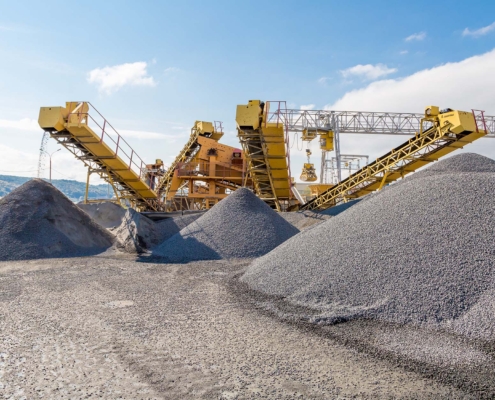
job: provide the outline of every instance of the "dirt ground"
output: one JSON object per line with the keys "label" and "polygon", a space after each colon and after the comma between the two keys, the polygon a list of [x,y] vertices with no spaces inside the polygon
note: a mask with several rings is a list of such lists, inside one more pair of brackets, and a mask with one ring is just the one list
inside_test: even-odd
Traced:
{"label": "dirt ground", "polygon": [[247,295],[231,283],[248,262],[217,261],[182,264],[161,264],[114,255],[96,257],[0,263],[0,399],[79,399],[94,398],[117,399],[248,399],[252,398],[289,399],[297,398],[308,399],[433,399],[478,398],[452,385],[390,359],[378,357],[316,330],[282,320],[259,308],[259,299]]}

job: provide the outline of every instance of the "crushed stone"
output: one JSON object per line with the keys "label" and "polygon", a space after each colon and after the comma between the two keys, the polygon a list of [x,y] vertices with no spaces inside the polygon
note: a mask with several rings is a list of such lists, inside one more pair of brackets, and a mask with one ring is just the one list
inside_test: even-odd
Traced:
{"label": "crushed stone", "polygon": [[103,202],[99,203],[90,203],[86,204],[82,203],[77,204],[77,206],[89,215],[94,220],[101,226],[105,228],[114,228],[120,226],[124,217],[126,210],[117,204],[110,202]]}
{"label": "crushed stone", "polygon": [[303,230],[322,222],[330,218],[330,216],[307,210],[303,211],[291,212],[280,212],[279,215],[287,221],[298,229]]}
{"label": "crushed stone", "polygon": [[62,193],[49,183],[39,179],[33,179],[22,185],[0,200],[0,260],[17,260],[47,258],[84,256],[98,254],[111,247],[115,239],[113,235],[95,222]]}
{"label": "crushed stone", "polygon": [[131,208],[128,208],[125,213],[120,226],[113,231],[117,239],[117,248],[129,253],[141,253],[161,242],[161,237],[160,232],[157,228],[155,222]]}
{"label": "crushed stone", "polygon": [[212,208],[208,212],[157,247],[152,253],[173,262],[184,262],[199,260],[258,257],[270,251],[300,231],[290,224],[250,191],[244,187],[237,190]]}
{"label": "crushed stone", "polygon": [[130,253],[143,253],[151,249],[177,233],[192,222],[199,218],[203,214],[192,214],[165,219],[156,222],[132,209],[128,209],[125,213],[120,226],[113,231],[117,238],[117,249]]}
{"label": "crushed stone", "polygon": [[315,323],[328,324],[360,318],[368,318],[403,324],[450,329],[469,336],[495,340],[494,328],[495,248],[492,241],[495,235],[495,161],[469,153],[448,158],[421,172],[368,198],[345,212],[294,237],[266,255],[254,261],[242,278],[251,288],[269,295],[283,296],[290,304],[306,307],[314,311],[307,318]]}

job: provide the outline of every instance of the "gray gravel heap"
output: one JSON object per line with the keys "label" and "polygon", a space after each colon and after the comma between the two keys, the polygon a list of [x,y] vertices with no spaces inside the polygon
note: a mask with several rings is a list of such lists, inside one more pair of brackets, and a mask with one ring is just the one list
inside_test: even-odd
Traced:
{"label": "gray gravel heap", "polygon": [[0,200],[0,260],[14,260],[82,256],[97,254],[102,252],[111,247],[115,239],[112,234],[92,220],[86,213],[81,210],[61,192],[49,183],[39,179],[33,179],[22,185]]}
{"label": "gray gravel heap", "polygon": [[94,220],[100,225],[105,228],[112,228],[120,226],[124,217],[126,210],[120,206],[114,203],[110,202],[103,202],[99,203],[92,203],[86,204],[80,203],[76,205],[88,214]]}
{"label": "gray gravel heap", "polygon": [[130,253],[140,253],[160,243],[161,236],[155,222],[137,212],[134,209],[128,208],[125,213],[120,226],[113,231],[117,238],[117,247],[120,249]]}
{"label": "gray gravel heap", "polygon": [[152,253],[164,257],[168,260],[174,262],[185,262],[197,260],[258,257],[268,252],[300,231],[287,222],[261,200],[246,188],[240,188],[217,204],[205,214],[159,246]]}
{"label": "gray gravel heap", "polygon": [[363,317],[395,322],[450,328],[467,335],[495,339],[495,330],[493,326],[495,291],[495,248],[493,242],[495,234],[495,162],[482,156],[468,153],[446,159],[423,171],[354,206],[343,213],[289,240],[266,255],[254,261],[241,279],[254,289],[272,295],[283,296],[289,303],[311,307],[313,316],[308,318],[314,322],[331,323]]}
{"label": "gray gravel heap", "polygon": [[160,242],[163,242],[182,230],[184,228],[204,215],[204,213],[194,213],[192,214],[185,214],[181,216],[177,216],[172,218],[169,218],[156,222],[156,226],[160,233]]}

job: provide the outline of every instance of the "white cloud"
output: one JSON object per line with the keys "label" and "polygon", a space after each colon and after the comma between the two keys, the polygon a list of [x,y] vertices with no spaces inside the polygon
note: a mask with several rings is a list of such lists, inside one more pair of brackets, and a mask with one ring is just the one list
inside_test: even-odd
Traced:
{"label": "white cloud", "polygon": [[389,68],[383,64],[379,64],[373,65],[369,64],[363,65],[360,64],[353,67],[340,71],[344,78],[352,78],[353,76],[360,77],[367,80],[374,80],[387,75],[397,72],[397,68]]}
{"label": "white cloud", "polygon": [[12,120],[0,119],[0,128],[5,129],[12,129],[28,131],[34,131],[39,132],[41,129],[37,121],[29,118],[26,118],[18,120]]}
{"label": "white cloud", "polygon": [[0,154],[2,155],[0,158],[0,174],[5,175],[30,176],[36,176],[38,163],[38,155],[21,151],[2,144],[0,144]]}
{"label": "white cloud", "polygon": [[94,69],[87,74],[87,81],[96,85],[99,91],[108,94],[114,92],[127,85],[132,86],[156,86],[156,83],[153,77],[148,75],[146,62],[134,62],[114,66]]}
{"label": "white cloud", "polygon": [[307,105],[302,105],[300,106],[300,110],[313,110],[315,108],[315,104],[309,104]]}
{"label": "white cloud", "polygon": [[181,72],[181,69],[176,67],[169,67],[164,70],[165,75],[166,74],[170,74],[174,73]]}
{"label": "white cloud", "polygon": [[495,68],[495,49],[482,55],[471,57],[459,62],[445,64],[429,69],[422,70],[404,78],[383,80],[370,83],[363,88],[350,91],[334,103],[325,107],[326,109],[347,110],[382,111],[422,112],[424,107],[428,105],[437,105],[444,108],[464,109],[468,110],[472,108],[485,109],[488,115],[495,115],[495,99],[492,94],[495,89],[495,76],[492,72]]}
{"label": "white cloud", "polygon": [[494,30],[495,30],[495,22],[487,26],[472,31],[466,27],[462,33],[463,36],[472,36],[476,38],[482,36],[483,36]]}
{"label": "white cloud", "polygon": [[403,55],[408,54],[408,50],[402,50],[402,52],[401,50],[399,54]]}
{"label": "white cloud", "polygon": [[414,41],[421,41],[425,39],[427,35],[426,32],[418,32],[420,33],[415,33],[405,38],[406,43],[407,42]]}
{"label": "white cloud", "polygon": [[[445,64],[429,69],[422,70],[409,76],[399,79],[390,79],[370,83],[363,88],[350,91],[332,104],[325,106],[328,110],[379,111],[422,113],[427,105],[436,105],[442,108],[451,108],[469,111],[473,108],[485,110],[487,115],[495,115],[495,99],[492,94],[495,90],[495,76],[492,72],[495,68],[495,49],[484,54],[468,58],[459,62]],[[371,160],[383,154],[406,140],[408,136],[380,135],[341,135],[341,153],[369,154]],[[452,154],[457,154],[461,151],[478,153],[495,159],[495,139],[481,139]]]}
{"label": "white cloud", "polygon": [[331,78],[327,77],[322,77],[318,79],[318,83],[324,86],[326,85]]}

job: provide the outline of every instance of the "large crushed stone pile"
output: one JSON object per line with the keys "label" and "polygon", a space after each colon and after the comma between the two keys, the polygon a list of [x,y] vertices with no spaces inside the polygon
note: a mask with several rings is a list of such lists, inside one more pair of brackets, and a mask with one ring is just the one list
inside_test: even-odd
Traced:
{"label": "large crushed stone pile", "polygon": [[15,260],[44,258],[84,256],[98,254],[111,247],[115,239],[113,235],[95,222],[62,193],[49,183],[39,179],[33,179],[22,185],[0,200],[0,260]]}
{"label": "large crushed stone pile", "polygon": [[306,211],[290,212],[280,212],[279,215],[287,221],[298,229],[303,230],[322,222],[330,218],[330,215],[325,215],[311,211],[307,210]]}
{"label": "large crushed stone pile", "polygon": [[270,251],[300,231],[286,221],[260,199],[247,189],[242,188],[237,190],[212,208],[208,212],[173,236],[155,249],[153,253],[173,262],[185,262],[197,260],[258,257]]}
{"label": "large crushed stone pile", "polygon": [[330,323],[365,317],[388,321],[449,328],[469,336],[495,339],[493,320],[495,313],[495,247],[493,243],[495,229],[495,161],[475,154],[465,154],[449,158],[361,202],[345,212],[289,240],[270,253],[254,261],[242,278],[251,288],[272,295],[283,296],[289,303],[306,306],[317,312],[310,318],[313,322]]}
{"label": "large crushed stone pile", "polygon": [[114,203],[110,202],[103,202],[99,203],[92,203],[86,204],[80,203],[76,205],[87,213],[94,220],[100,225],[105,228],[112,228],[120,226],[124,217],[126,210],[120,206]]}

